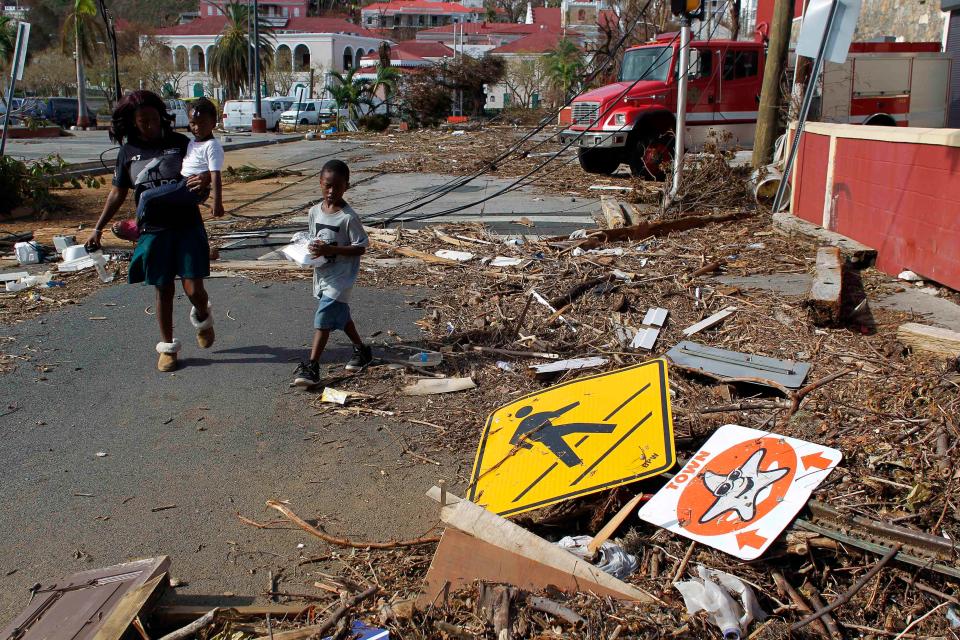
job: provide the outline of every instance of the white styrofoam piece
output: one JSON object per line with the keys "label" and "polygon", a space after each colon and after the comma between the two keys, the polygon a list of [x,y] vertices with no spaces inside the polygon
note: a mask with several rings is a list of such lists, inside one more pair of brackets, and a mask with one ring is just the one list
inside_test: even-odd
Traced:
{"label": "white styrofoam piece", "polygon": [[281,251],[286,258],[295,263],[301,266],[319,266],[326,263],[326,258],[323,256],[317,257],[313,257],[310,252],[308,243],[293,243],[283,246]]}
{"label": "white styrofoam piece", "polygon": [[471,252],[459,251],[444,249],[435,251],[435,255],[438,257],[461,262],[465,262],[470,260],[475,256]]}
{"label": "white styrofoam piece", "polygon": [[30,274],[27,272],[11,272],[9,273],[0,273],[0,282],[17,281],[27,277]]}

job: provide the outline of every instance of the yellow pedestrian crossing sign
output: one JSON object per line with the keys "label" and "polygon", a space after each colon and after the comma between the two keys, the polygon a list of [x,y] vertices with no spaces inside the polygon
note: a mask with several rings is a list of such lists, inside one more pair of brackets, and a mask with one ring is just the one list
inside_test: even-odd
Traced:
{"label": "yellow pedestrian crossing sign", "polygon": [[519,399],[497,409],[488,417],[475,460],[467,499],[505,517],[660,474],[674,465],[675,455],[666,360],[661,358],[627,368],[571,381]]}

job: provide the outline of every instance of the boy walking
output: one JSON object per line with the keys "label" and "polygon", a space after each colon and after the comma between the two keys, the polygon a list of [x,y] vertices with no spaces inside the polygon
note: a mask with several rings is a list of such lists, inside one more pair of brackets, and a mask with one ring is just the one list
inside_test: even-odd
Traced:
{"label": "boy walking", "polygon": [[364,254],[369,241],[358,216],[342,197],[349,187],[349,167],[341,160],[331,160],[324,165],[320,173],[321,203],[310,208],[308,219],[310,233],[315,239],[308,245],[313,257],[324,257],[326,261],[314,269],[313,292],[319,302],[314,321],[315,330],[309,362],[301,362],[295,373],[294,385],[309,386],[320,381],[319,361],[332,330],[343,330],[354,344],[353,356],[345,368],[350,371],[363,370],[372,360],[371,348],[364,344],[351,317],[348,301],[359,272],[360,256]]}

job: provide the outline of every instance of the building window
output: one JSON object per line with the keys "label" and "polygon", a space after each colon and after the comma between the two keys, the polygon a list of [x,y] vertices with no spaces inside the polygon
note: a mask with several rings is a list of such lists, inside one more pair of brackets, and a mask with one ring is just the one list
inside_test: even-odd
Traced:
{"label": "building window", "polygon": [[224,15],[222,8],[217,7],[219,8],[216,9],[217,15],[222,16]]}
{"label": "building window", "polygon": [[289,10],[287,7],[283,7],[282,10],[282,16],[284,17],[288,17],[289,15]]}
{"label": "building window", "polygon": [[208,6],[207,8],[207,12],[208,16],[212,16],[213,14],[213,8],[212,6]]}
{"label": "building window", "polygon": [[511,95],[508,93],[504,93],[503,96],[503,103],[504,107],[509,106],[511,103]]}
{"label": "building window", "polygon": [[297,7],[295,7],[294,10],[294,17],[300,17],[300,9]]}

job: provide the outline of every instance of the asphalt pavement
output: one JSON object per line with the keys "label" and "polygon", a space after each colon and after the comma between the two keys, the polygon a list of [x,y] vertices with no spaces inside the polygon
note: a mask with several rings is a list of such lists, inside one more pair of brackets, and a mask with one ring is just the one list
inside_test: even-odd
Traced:
{"label": "asphalt pavement", "polygon": [[[355,538],[386,539],[420,534],[436,522],[436,511],[422,495],[440,476],[455,482],[457,467],[437,453],[444,467],[422,466],[403,454],[377,418],[317,417],[299,391],[288,387],[297,361],[306,355],[315,304],[308,281],[257,284],[241,278],[208,280],[215,315],[217,342],[208,352],[197,348],[188,320],[189,302],[181,295],[175,304],[176,335],[184,342],[180,371],[165,375],[155,371],[157,334],[150,286],[110,285],[78,304],[21,324],[0,327],[5,353],[29,356],[0,385],[3,485],[0,515],[0,627],[28,602],[30,586],[76,571],[164,553],[173,557],[173,573],[190,584],[178,592],[256,594],[265,591],[268,567],[290,566],[296,557],[320,554],[324,546],[300,531],[262,531],[239,523],[236,513],[262,521],[275,517],[263,507],[267,499],[289,499],[293,509],[306,518],[320,517],[328,531]],[[353,310],[362,333],[391,330],[416,338],[419,312],[405,303],[417,290],[374,290],[356,289]],[[329,363],[345,362],[350,356],[349,341],[337,333],[323,359]],[[390,429],[416,443],[420,430],[393,422]]]}

